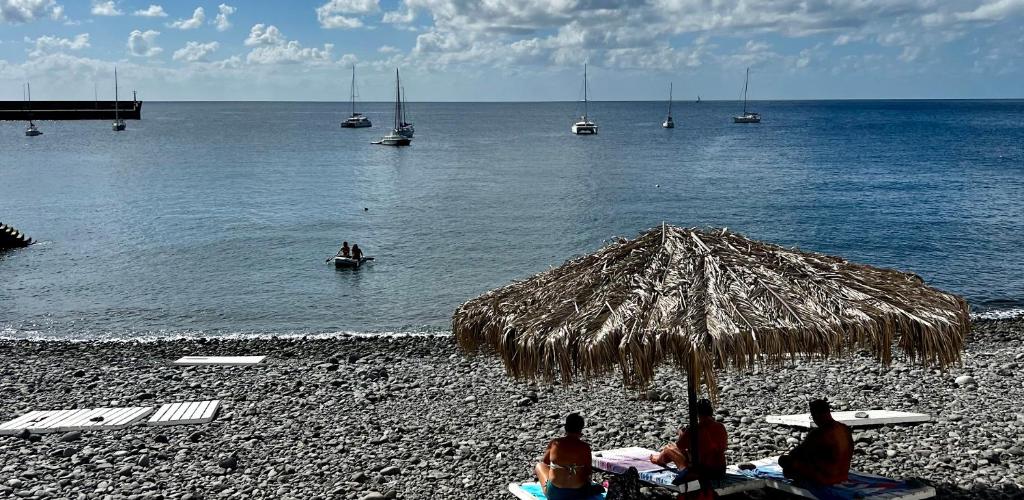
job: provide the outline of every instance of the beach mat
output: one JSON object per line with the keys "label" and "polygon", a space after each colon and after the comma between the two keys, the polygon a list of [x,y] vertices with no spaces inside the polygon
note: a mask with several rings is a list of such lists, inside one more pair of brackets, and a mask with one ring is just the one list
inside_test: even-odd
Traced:
{"label": "beach mat", "polygon": [[592,466],[596,469],[615,474],[623,474],[631,467],[635,468],[639,474],[640,480],[647,483],[661,486],[679,492],[695,491],[700,488],[698,481],[690,481],[684,484],[676,485],[671,484],[680,471],[651,463],[649,457],[657,451],[639,447],[624,448],[604,450],[593,453]]}
{"label": "beach mat", "polygon": [[139,421],[153,411],[154,407],[123,407],[121,408],[109,408],[33,411],[0,425],[0,435],[18,435],[22,430],[27,430],[32,433],[47,433],[77,431],[122,429]]}
{"label": "beach mat", "polygon": [[[931,420],[930,416],[926,414],[896,411],[880,410],[870,410],[866,411],[848,411],[832,412],[833,419],[851,427],[881,425],[905,424],[926,422]],[[809,413],[789,415],[770,415],[766,417],[766,422],[776,424],[805,428],[811,428],[815,427]],[[865,415],[859,418],[857,414]]]}
{"label": "beach mat", "polygon": [[173,362],[176,365],[186,366],[209,365],[240,366],[262,364],[267,356],[185,356]]}
{"label": "beach mat", "polygon": [[[530,483],[513,483],[509,484],[508,489],[516,498],[523,500],[544,500],[546,497],[540,484],[535,481]],[[586,500],[603,500],[606,496],[604,492],[590,497]]]}
{"label": "beach mat", "polygon": [[848,481],[834,486],[816,486],[796,485],[790,480],[784,477],[777,456],[751,462],[757,469],[749,470],[741,470],[736,466],[730,466],[729,474],[740,474],[752,478],[765,480],[768,487],[798,496],[820,500],[850,500],[861,499],[884,500],[914,500],[934,497],[936,493],[933,487],[909,481],[896,480],[850,470]]}
{"label": "beach mat", "polygon": [[197,401],[163,404],[145,424],[152,426],[161,426],[195,424],[207,423],[213,420],[221,405],[219,400]]}

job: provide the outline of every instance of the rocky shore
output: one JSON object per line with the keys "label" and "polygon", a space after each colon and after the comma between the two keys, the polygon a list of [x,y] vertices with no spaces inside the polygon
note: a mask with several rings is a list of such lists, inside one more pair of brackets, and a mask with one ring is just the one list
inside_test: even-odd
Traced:
{"label": "rocky shore", "polygon": [[[587,437],[597,449],[635,445],[655,447],[671,439],[686,415],[684,378],[670,367],[662,369],[655,390],[641,396],[624,391],[617,379],[566,388],[509,381],[497,359],[461,356],[448,337],[358,338],[329,339],[181,340],[141,343],[0,341],[0,422],[32,410],[146,404],[202,399],[222,399],[224,407],[211,424],[155,428],[139,425],[122,430],[44,435],[39,438],[0,437],[0,498],[210,498],[233,497],[300,498],[510,498],[505,489],[508,481],[529,479],[533,462],[569,411],[580,411],[588,420]],[[784,368],[745,373],[721,372],[720,415],[730,434],[730,461],[737,462],[779,454],[801,437],[800,431],[764,423],[764,415],[804,412],[807,399],[826,395],[838,409],[890,409],[930,413],[934,422],[856,431],[855,469],[898,478],[918,478],[936,487],[939,498],[1021,498],[1024,494],[1024,319],[977,322],[967,343],[963,367],[944,372],[909,365],[899,357],[888,369],[861,353],[830,362],[801,361]],[[270,363],[260,367],[178,367],[167,364],[181,355],[268,354]]]}

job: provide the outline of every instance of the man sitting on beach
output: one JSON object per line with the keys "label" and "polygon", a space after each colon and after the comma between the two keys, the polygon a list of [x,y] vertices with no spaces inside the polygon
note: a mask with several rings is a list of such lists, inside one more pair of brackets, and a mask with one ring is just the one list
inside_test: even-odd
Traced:
{"label": "man sitting on beach", "polygon": [[707,399],[702,399],[697,402],[698,423],[696,431],[698,435],[698,445],[697,464],[691,467],[689,450],[691,445],[690,428],[679,430],[676,442],[664,446],[660,452],[650,457],[651,462],[663,466],[673,462],[678,469],[688,469],[688,475],[693,478],[707,480],[720,478],[725,475],[726,463],[725,453],[728,445],[726,427],[714,418],[714,412],[711,402]]}
{"label": "man sitting on beach", "polygon": [[833,419],[828,402],[824,400],[814,400],[809,403],[811,416],[816,427],[810,431],[804,441],[788,453],[781,456],[778,461],[786,477],[795,481],[819,485],[834,485],[847,480],[854,447],[851,429],[847,426]]}
{"label": "man sitting on beach", "polygon": [[566,416],[565,427],[565,436],[550,441],[541,462],[536,465],[535,472],[547,498],[551,500],[581,500],[589,498],[595,493],[591,480],[592,453],[590,445],[582,440],[582,431],[584,427],[584,418],[575,412]]}

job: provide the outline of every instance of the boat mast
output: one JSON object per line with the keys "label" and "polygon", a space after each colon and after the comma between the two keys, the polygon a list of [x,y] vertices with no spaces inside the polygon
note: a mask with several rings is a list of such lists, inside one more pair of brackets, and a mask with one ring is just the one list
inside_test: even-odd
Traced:
{"label": "boat mast", "polygon": [[406,117],[407,109],[407,95],[404,89],[404,85],[401,88],[402,113],[400,125],[404,126],[408,124],[407,115]]}
{"label": "boat mast", "polygon": [[587,66],[585,62],[584,87],[584,102],[585,108],[584,117],[584,121],[586,121],[588,116],[588,108],[587,75]]}
{"label": "boat mast", "polygon": [[352,77],[350,90],[351,112],[352,116],[356,115],[355,114],[355,108],[354,104],[355,102],[355,66],[353,63],[352,68]]}
{"label": "boat mast", "polygon": [[672,95],[673,85],[671,81],[670,84],[670,94],[668,112],[668,116],[671,117],[672,107]]}
{"label": "boat mast", "polygon": [[394,130],[397,132],[399,128],[399,116],[401,112],[401,101],[400,86],[399,71],[396,67],[396,102],[395,107],[394,126]]}
{"label": "boat mast", "polygon": [[744,89],[743,113],[745,115],[747,112],[747,95],[749,80],[749,66],[746,70],[746,75]]}
{"label": "boat mast", "polygon": [[119,121],[119,104],[118,85],[117,70],[115,65],[115,122]]}

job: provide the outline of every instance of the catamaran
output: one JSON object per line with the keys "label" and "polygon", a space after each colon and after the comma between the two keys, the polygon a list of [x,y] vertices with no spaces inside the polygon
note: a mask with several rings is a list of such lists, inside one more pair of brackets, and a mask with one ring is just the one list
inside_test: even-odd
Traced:
{"label": "catamaran", "polygon": [[[30,137],[39,136],[43,134],[34,123],[30,120],[27,126],[25,131],[25,135]],[[28,110],[31,111],[31,95],[30,84],[26,82],[25,89],[23,89],[26,93],[23,97],[27,97],[27,102]]]}
{"label": "catamaran", "polygon": [[355,111],[356,90],[355,71],[355,66],[353,63],[352,70],[352,78],[350,90],[351,116],[342,122],[340,126],[343,128],[364,128],[371,127],[372,125],[371,121],[364,115]]}
{"label": "catamaran", "polygon": [[749,80],[749,66],[746,71],[746,78],[744,88],[743,108],[743,112],[741,115],[733,117],[734,123],[760,123],[761,119],[759,113],[751,112],[747,110],[747,96]]}
{"label": "catamaran", "polygon": [[396,98],[394,120],[394,127],[392,131],[379,140],[373,143],[378,144],[392,146],[407,146],[411,144],[411,139],[400,133],[400,125],[402,114],[401,87],[399,75],[399,71],[396,67]]}
{"label": "catamaran", "polygon": [[584,72],[584,113],[580,119],[571,126],[571,133],[578,135],[590,135],[597,134],[598,128],[597,124],[590,120],[588,116],[587,67],[585,63]]}
{"label": "catamaran", "polygon": [[112,130],[116,132],[119,131],[123,131],[126,129],[126,125],[125,121],[119,118],[119,105],[118,84],[117,71],[116,66],[114,71],[115,75],[115,119],[112,125]]}
{"label": "catamaran", "polygon": [[662,128],[674,128],[674,122],[672,116],[672,84],[670,81],[670,92],[668,106],[668,112],[666,120],[662,124]]}

